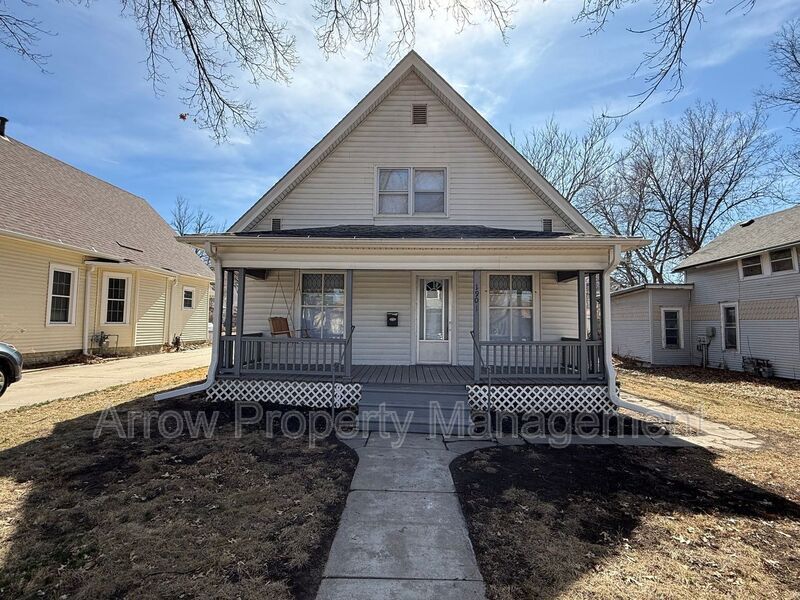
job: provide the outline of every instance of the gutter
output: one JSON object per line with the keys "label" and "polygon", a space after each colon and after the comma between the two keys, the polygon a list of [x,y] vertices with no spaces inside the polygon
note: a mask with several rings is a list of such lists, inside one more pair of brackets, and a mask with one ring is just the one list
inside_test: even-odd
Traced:
{"label": "gutter", "polygon": [[[617,379],[612,357],[611,330],[612,331],[610,293],[604,293],[602,298],[603,308],[603,323],[605,360],[607,371],[607,380],[609,397],[615,406],[643,414],[655,416],[668,422],[676,422],[674,415],[646,407],[620,399],[616,383]],[[610,250],[609,265],[603,272],[603,290],[610,290],[610,276],[620,263],[622,252],[621,247],[618,243]]]}
{"label": "gutter", "polygon": [[[222,310],[222,299],[215,299],[213,321],[212,354],[206,381],[202,383],[157,394],[153,397],[156,402],[173,398],[207,391],[215,382],[219,352],[219,338]],[[221,261],[217,256],[215,247],[210,244],[206,244],[206,251],[208,255],[214,262],[215,282],[215,297],[217,290],[221,289],[222,279],[222,266]]]}

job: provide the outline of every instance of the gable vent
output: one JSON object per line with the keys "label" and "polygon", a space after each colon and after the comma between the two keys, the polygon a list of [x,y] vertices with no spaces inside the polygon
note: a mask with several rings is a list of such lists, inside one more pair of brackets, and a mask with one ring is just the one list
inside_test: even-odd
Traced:
{"label": "gable vent", "polygon": [[545,232],[552,232],[552,219],[550,218],[544,218],[542,221],[542,231]]}
{"label": "gable vent", "polygon": [[281,219],[279,218],[273,218],[271,224],[271,229],[273,232],[277,232],[281,231]]}
{"label": "gable vent", "polygon": [[412,125],[426,125],[428,116],[427,105],[425,104],[413,104],[412,107]]}

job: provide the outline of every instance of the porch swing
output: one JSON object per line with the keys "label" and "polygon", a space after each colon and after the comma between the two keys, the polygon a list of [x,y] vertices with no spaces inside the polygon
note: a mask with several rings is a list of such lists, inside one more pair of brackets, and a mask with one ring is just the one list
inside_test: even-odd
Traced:
{"label": "porch swing", "polygon": [[[273,315],[274,313],[276,299],[279,287],[287,311],[286,316],[269,316],[269,320],[271,333],[272,337],[285,336],[290,338],[295,337],[293,333],[300,331],[302,337],[302,331],[293,328],[292,311],[299,287],[301,282],[294,286],[291,304],[288,303],[280,274],[276,272],[277,284],[273,291],[272,301],[269,314]],[[269,271],[264,279],[268,279]]]}

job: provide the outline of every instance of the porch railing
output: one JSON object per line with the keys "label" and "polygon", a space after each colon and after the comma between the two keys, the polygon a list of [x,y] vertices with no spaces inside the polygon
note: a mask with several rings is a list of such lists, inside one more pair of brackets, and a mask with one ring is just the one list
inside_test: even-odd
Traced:
{"label": "porch railing", "polygon": [[346,338],[309,338],[265,337],[261,334],[227,335],[220,336],[220,344],[219,375],[296,375],[300,374],[341,377],[349,377],[351,373],[351,363],[348,359],[349,355],[346,350],[351,340],[354,327],[352,327]]}
{"label": "porch railing", "polygon": [[537,341],[523,342],[476,341],[481,365],[480,371],[481,377],[491,375],[496,378],[506,377],[527,379],[546,378],[561,379],[574,381],[602,379],[605,375],[603,341],[586,341],[586,370],[582,370],[581,344],[579,340],[564,340],[555,342],[541,342]]}

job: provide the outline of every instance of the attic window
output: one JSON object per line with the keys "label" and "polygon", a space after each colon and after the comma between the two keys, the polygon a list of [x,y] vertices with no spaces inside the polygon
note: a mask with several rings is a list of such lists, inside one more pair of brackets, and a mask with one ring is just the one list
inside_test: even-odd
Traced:
{"label": "attic window", "polygon": [[542,221],[542,231],[545,232],[552,232],[552,219],[548,218],[544,218]]}
{"label": "attic window", "polygon": [[412,107],[412,125],[426,125],[428,116],[426,104],[413,104]]}
{"label": "attic window", "polygon": [[277,232],[281,231],[281,219],[279,218],[273,218],[271,224],[271,229],[273,232]]}

